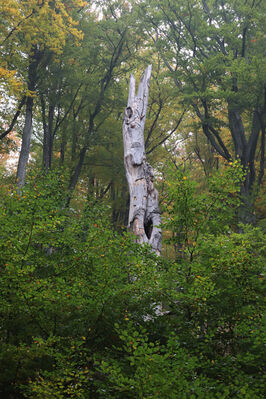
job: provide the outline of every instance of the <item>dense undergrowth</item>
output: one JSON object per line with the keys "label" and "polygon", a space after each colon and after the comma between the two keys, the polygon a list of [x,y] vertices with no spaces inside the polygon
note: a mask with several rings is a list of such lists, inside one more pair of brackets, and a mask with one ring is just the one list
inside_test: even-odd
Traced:
{"label": "dense undergrowth", "polygon": [[170,177],[165,209],[164,229],[168,230],[169,243],[175,250],[175,255],[169,259],[153,255],[149,248],[135,244],[129,234],[118,234],[111,228],[108,205],[100,204],[86,206],[81,212],[64,207],[65,190],[63,177],[59,172],[32,178],[19,195],[14,191],[1,193],[0,235],[1,239],[0,354],[0,386],[1,398],[124,398],[156,398],[199,399],[230,398],[249,399],[264,398],[263,385],[263,265],[265,258],[265,239],[261,229],[248,226],[242,228],[243,233],[239,234],[235,225],[235,210],[239,201],[237,192],[242,173],[237,164],[210,179],[209,192],[199,195],[189,177],[177,172]]}

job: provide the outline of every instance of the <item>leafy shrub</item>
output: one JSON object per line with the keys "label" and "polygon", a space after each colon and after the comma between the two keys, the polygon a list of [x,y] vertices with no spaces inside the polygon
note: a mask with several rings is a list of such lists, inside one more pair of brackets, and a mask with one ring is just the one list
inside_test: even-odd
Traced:
{"label": "leafy shrub", "polygon": [[[230,186],[221,189],[214,177],[212,189],[215,204],[206,212],[213,200],[211,196],[204,201],[196,193],[194,185],[182,176],[176,176],[180,184],[170,189],[172,212],[167,225],[183,239],[183,247],[174,261],[156,257],[148,247],[136,245],[128,234],[119,235],[109,226],[109,208],[102,204],[79,211],[64,208],[65,183],[62,174],[55,172],[35,179],[24,188],[20,197],[14,192],[1,196],[0,229],[1,288],[0,307],[1,318],[0,331],[0,389],[2,398],[137,398],[258,399],[263,398],[263,329],[262,325],[263,305],[263,269],[265,257],[265,238],[259,228],[243,227],[243,234],[233,233],[230,224],[234,217],[234,208],[238,200],[232,193],[232,185],[227,205],[222,207]],[[179,243],[175,234],[173,244]],[[230,184],[227,174],[225,180]]]}

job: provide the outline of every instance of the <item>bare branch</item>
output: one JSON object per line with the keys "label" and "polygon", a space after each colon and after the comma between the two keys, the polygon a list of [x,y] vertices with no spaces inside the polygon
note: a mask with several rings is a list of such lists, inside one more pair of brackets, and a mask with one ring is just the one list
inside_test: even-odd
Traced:
{"label": "bare branch", "polygon": [[16,112],[8,129],[1,134],[0,137],[1,140],[12,131],[13,128],[21,112],[21,110],[24,105],[26,101],[26,96],[23,96],[22,100],[20,102]]}
{"label": "bare branch", "polygon": [[177,129],[182,121],[184,115],[186,111],[186,109],[185,109],[179,119],[176,125],[175,126],[168,135],[153,147],[148,151],[145,153],[149,154],[159,146],[166,142],[172,135]]}

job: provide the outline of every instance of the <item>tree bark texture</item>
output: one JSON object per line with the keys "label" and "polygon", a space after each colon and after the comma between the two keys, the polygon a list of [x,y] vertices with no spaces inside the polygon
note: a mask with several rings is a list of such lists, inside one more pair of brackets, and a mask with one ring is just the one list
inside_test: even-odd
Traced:
{"label": "tree bark texture", "polygon": [[161,249],[161,231],[160,227],[161,221],[160,211],[158,201],[158,193],[153,184],[154,176],[152,168],[146,161],[144,138],[144,130],[148,101],[149,84],[151,76],[151,64],[145,71],[140,82],[137,95],[135,95],[135,79],[133,75],[130,76],[128,102],[123,123],[124,159],[125,170],[129,188],[130,196],[130,202],[128,226],[132,232],[136,235],[138,243],[149,243],[157,254],[160,255]]}
{"label": "tree bark texture", "polygon": [[30,58],[28,73],[28,89],[31,93],[26,99],[26,109],[25,120],[22,137],[22,142],[17,171],[17,176],[16,174],[18,188],[24,186],[25,182],[26,174],[26,170],[29,158],[30,152],[30,148],[32,132],[32,127],[33,105],[33,97],[32,95],[36,87],[37,77],[37,69],[41,58],[41,54],[36,50]]}
{"label": "tree bark texture", "polygon": [[33,102],[33,98],[31,97],[27,97],[26,104],[26,109],[25,120],[22,137],[22,141],[19,159],[16,179],[17,177],[17,184],[19,188],[23,186],[24,186],[25,182],[26,174],[26,169],[29,157],[30,151],[30,147],[32,131],[32,116]]}

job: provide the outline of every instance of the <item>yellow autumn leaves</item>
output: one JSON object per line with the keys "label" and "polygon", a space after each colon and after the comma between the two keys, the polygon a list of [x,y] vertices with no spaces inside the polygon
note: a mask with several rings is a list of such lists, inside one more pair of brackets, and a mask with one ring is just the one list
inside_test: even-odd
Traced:
{"label": "yellow autumn leaves", "polygon": [[22,87],[22,83],[16,76],[16,71],[14,70],[10,70],[6,67],[2,65],[2,67],[0,64],[0,99],[3,92],[8,94],[9,95],[15,95],[19,93],[21,91]]}
{"label": "yellow autumn leaves", "polygon": [[69,1],[55,0],[53,2],[46,0],[7,0],[4,2],[0,2],[0,32],[1,54],[0,77],[0,84],[3,90],[9,94],[16,94],[23,89],[22,78],[18,72],[20,62],[22,65],[26,55],[30,55],[34,47],[37,46],[39,51],[46,49],[56,54],[60,54],[66,42],[67,37],[71,36],[75,45],[79,44],[83,37],[83,33],[78,28],[79,23],[75,18],[75,12],[85,6],[85,2],[81,0],[67,0]]}

